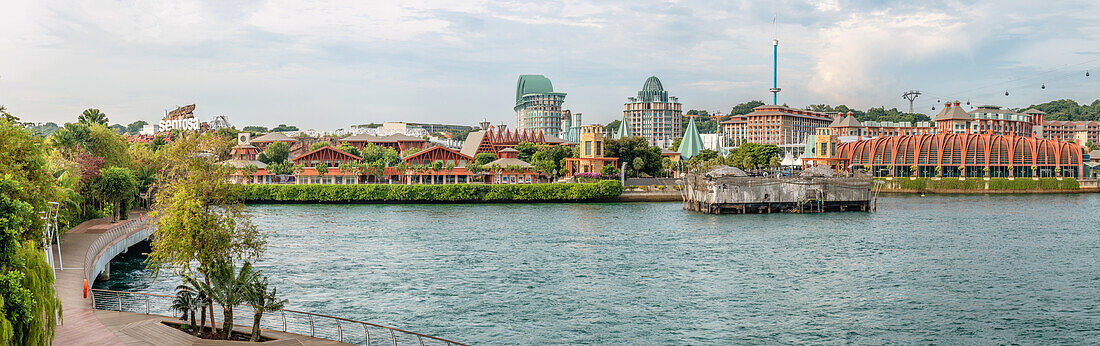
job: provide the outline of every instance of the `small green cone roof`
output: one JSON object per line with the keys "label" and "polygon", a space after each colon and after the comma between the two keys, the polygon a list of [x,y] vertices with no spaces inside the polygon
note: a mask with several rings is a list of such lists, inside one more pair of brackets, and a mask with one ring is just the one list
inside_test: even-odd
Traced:
{"label": "small green cone roof", "polygon": [[698,153],[703,147],[701,137],[698,131],[693,116],[690,120],[679,147],[677,151],[681,154],[681,160],[687,160]]}
{"label": "small green cone roof", "polygon": [[620,125],[615,135],[614,139],[629,138],[633,136],[630,130],[630,127],[627,122],[625,114],[622,120],[621,119]]}

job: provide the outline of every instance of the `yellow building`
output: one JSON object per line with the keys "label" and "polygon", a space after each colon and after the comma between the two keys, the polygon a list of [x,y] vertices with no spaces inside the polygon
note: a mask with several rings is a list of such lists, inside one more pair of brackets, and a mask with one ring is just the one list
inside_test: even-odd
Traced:
{"label": "yellow building", "polygon": [[586,125],[580,127],[580,142],[577,148],[579,158],[566,158],[566,170],[570,176],[576,173],[599,173],[605,165],[615,165],[618,159],[604,157],[604,147],[605,131],[602,125]]}

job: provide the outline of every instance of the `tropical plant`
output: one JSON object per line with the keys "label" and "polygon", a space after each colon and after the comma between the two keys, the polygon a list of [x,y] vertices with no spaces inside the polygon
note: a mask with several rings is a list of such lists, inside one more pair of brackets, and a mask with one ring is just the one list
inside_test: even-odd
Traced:
{"label": "tropical plant", "polygon": [[[193,334],[197,337],[201,337],[207,317],[207,307],[212,307],[212,303],[206,290],[207,286],[204,281],[200,281],[191,276],[183,276],[184,285],[191,291],[192,297],[191,303],[193,308],[191,312],[192,324],[194,329]],[[196,311],[200,314],[199,325],[194,325],[194,315]]]}
{"label": "tropical plant", "polygon": [[455,162],[451,161],[448,161],[445,166],[444,168],[448,170],[449,171],[453,170],[457,167],[456,166]]}
{"label": "tropical plant", "polygon": [[146,262],[156,276],[161,270],[168,269],[181,276],[192,274],[196,268],[209,283],[211,272],[237,260],[246,260],[257,257],[262,253],[266,242],[265,235],[251,223],[249,215],[244,212],[239,185],[229,183],[229,176],[235,168],[218,163],[216,157],[194,154],[217,152],[232,145],[228,139],[211,134],[187,134],[175,140],[166,150],[160,177],[155,188],[155,209],[153,216],[157,218],[157,230]]}
{"label": "tropical plant", "polygon": [[274,164],[287,162],[289,155],[289,145],[284,142],[275,142],[266,146],[264,152],[260,153],[257,159],[266,164]]}
{"label": "tropical plant", "polygon": [[196,298],[193,290],[185,284],[181,284],[176,287],[176,294],[170,307],[173,311],[180,312],[182,315],[180,319],[184,321],[189,321],[189,326],[193,328],[197,328],[200,326],[195,323],[196,302]]}
{"label": "tropical plant", "polygon": [[609,164],[610,165],[606,165],[601,168],[600,174],[605,175],[615,175],[619,174],[619,169],[614,166]]}
{"label": "tropical plant", "polygon": [[438,160],[431,162],[431,168],[432,170],[437,172],[441,170],[444,166],[444,165],[443,161]]}
{"label": "tropical plant", "polygon": [[315,167],[318,177],[322,177],[328,173],[329,171],[329,165],[326,163],[321,163],[315,166]]}
{"label": "tropical plant", "polygon": [[247,301],[254,309],[253,323],[251,341],[255,342],[260,340],[261,334],[260,324],[262,316],[265,312],[282,310],[287,300],[278,298],[277,288],[272,286],[270,291],[268,291],[268,279],[265,277],[259,278],[259,277],[251,283],[251,288],[247,297]]}
{"label": "tropical plant", "polygon": [[86,125],[99,124],[105,126],[107,125],[108,121],[106,114],[101,112],[99,109],[91,108],[84,110],[78,118],[79,122]]}
{"label": "tropical plant", "polygon": [[234,307],[247,301],[253,283],[257,278],[258,272],[253,270],[250,262],[246,261],[237,271],[230,262],[220,262],[212,267],[206,276],[209,282],[204,288],[212,301],[221,305],[223,312],[222,338],[228,340],[231,336],[233,324],[233,311]]}
{"label": "tropical plant", "polygon": [[474,160],[478,165],[485,165],[497,159],[493,153],[483,152],[475,155]]}
{"label": "tropical plant", "polygon": [[322,141],[314,143],[309,147],[310,152],[311,151],[316,150],[320,148],[327,147],[331,147],[330,143],[326,141]]}

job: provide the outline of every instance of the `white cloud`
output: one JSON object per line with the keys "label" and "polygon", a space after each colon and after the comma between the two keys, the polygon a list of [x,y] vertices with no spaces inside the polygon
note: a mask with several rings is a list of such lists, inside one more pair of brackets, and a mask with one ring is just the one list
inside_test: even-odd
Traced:
{"label": "white cloud", "polygon": [[821,48],[810,56],[815,60],[813,77],[809,82],[810,90],[823,97],[829,102],[851,103],[858,100],[886,98],[890,96],[897,85],[894,75],[884,72],[890,68],[952,53],[967,53],[989,33],[989,28],[982,25],[981,11],[930,11],[914,12],[886,10],[852,14],[846,19],[820,30]]}

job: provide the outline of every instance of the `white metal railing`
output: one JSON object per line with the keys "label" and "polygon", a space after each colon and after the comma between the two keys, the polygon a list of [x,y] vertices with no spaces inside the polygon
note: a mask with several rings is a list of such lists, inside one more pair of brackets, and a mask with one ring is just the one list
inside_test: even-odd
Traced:
{"label": "white metal railing", "polygon": [[[422,334],[365,322],[312,313],[285,309],[265,312],[261,320],[261,328],[360,345],[454,345],[465,346],[465,344]],[[180,316],[170,308],[175,296],[147,293],[92,289],[93,308],[103,310],[119,311],[167,316]],[[250,305],[241,305],[234,309],[234,321],[245,322],[250,325],[253,320],[254,311]],[[207,323],[216,318],[222,319],[222,310],[220,306],[215,306],[215,317],[207,316]],[[239,322],[234,325],[244,325]]]}
{"label": "white metal railing", "polygon": [[90,285],[94,281],[93,272],[95,268],[95,263],[99,256],[107,246],[113,243],[123,235],[142,228],[145,226],[144,217],[139,220],[131,219],[101,235],[88,247],[84,263],[85,270],[84,277]]}

